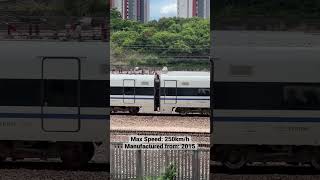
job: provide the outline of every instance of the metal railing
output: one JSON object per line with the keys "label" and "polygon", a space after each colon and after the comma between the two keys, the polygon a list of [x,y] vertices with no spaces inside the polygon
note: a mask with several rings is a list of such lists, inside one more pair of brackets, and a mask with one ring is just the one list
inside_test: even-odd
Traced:
{"label": "metal railing", "polygon": [[122,144],[123,143],[111,143],[111,160],[110,164],[111,168],[111,179],[141,179],[153,177],[158,177],[162,175],[167,167],[171,164],[175,164],[176,168],[177,175],[176,180],[184,179],[201,180],[209,179],[209,153],[210,155],[209,148],[200,148],[197,150],[124,150]]}
{"label": "metal railing", "polygon": [[163,67],[143,67],[123,66],[117,66],[111,65],[111,73],[114,74],[142,74],[147,75],[145,74],[154,75],[156,73],[161,73]]}

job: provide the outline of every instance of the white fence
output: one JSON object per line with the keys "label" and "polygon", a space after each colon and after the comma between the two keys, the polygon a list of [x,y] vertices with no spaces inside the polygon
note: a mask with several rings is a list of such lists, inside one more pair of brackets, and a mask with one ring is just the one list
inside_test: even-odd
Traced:
{"label": "white fence", "polygon": [[176,180],[184,179],[199,180],[205,180],[209,179],[209,148],[200,148],[197,150],[124,150],[122,147],[122,143],[111,143],[111,160],[110,164],[111,168],[111,179],[137,179],[152,178],[160,176],[164,173],[165,170],[170,164],[174,164],[176,166],[177,174]]}

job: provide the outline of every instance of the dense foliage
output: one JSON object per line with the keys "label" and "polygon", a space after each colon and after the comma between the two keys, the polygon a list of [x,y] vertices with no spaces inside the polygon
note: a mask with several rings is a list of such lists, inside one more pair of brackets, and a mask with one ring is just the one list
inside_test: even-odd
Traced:
{"label": "dense foliage", "polygon": [[[158,21],[151,21],[145,24],[135,21],[122,19],[119,12],[112,10],[111,13],[111,24],[112,58],[112,64],[124,64],[134,66],[166,66],[173,67],[177,69],[193,68],[198,69],[204,69],[208,67],[207,61],[203,61],[204,57],[207,58],[209,53],[210,35],[210,25],[208,19],[196,18],[190,18],[188,19],[172,17],[174,18],[163,18]],[[197,60],[195,64],[195,59]]]}

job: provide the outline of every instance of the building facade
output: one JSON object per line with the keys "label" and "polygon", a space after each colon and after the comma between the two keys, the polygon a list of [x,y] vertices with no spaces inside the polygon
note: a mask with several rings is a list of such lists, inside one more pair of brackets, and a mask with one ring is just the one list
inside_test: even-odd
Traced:
{"label": "building facade", "polygon": [[210,18],[210,0],[177,0],[177,16],[183,18],[199,17],[206,18]]}
{"label": "building facade", "polygon": [[111,0],[110,5],[111,3],[111,8],[116,8],[119,12],[120,10],[123,19],[127,19],[139,21],[144,23],[149,21],[150,17],[150,0]]}

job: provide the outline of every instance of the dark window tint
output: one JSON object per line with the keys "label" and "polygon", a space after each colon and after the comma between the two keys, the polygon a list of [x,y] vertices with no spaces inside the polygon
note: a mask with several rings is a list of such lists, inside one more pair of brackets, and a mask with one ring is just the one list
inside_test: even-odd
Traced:
{"label": "dark window tint", "polygon": [[108,107],[110,103],[109,92],[110,94],[109,85],[109,81],[97,80],[82,80],[81,83],[81,90],[80,95],[81,93],[81,99],[80,104],[81,102],[81,107]]}
{"label": "dark window tint", "polygon": [[110,87],[111,91],[111,95],[123,95],[123,87]]}
{"label": "dark window tint", "polygon": [[320,87],[314,86],[288,86],[284,87],[284,98],[285,106],[286,104],[289,109],[320,109]]}
{"label": "dark window tint", "polygon": [[208,88],[179,88],[177,89],[178,93],[177,92],[178,96],[209,96],[210,94],[210,89]]}
{"label": "dark window tint", "polygon": [[135,88],[133,87],[123,87],[124,96],[125,95],[135,95]]}
{"label": "dark window tint", "polygon": [[136,87],[135,90],[136,95],[154,95],[154,88],[152,87]]}
{"label": "dark window tint", "polygon": [[44,104],[45,106],[58,107],[76,107],[80,105],[79,102],[78,81],[68,80],[44,80]]}
{"label": "dark window tint", "polygon": [[288,110],[292,109],[301,110],[305,110],[320,109],[320,86],[315,84],[284,83],[253,83],[247,82],[243,83],[239,82],[214,82],[213,85],[214,109],[245,109],[268,110]]}
{"label": "dark window tint", "polygon": [[[165,88],[166,90],[166,95],[169,96],[201,96],[210,96],[210,89],[208,88]],[[164,90],[162,90],[162,96],[164,96]]]}
{"label": "dark window tint", "polygon": [[0,82],[0,105],[3,106],[40,106],[41,104],[41,80],[25,80],[19,79],[21,80],[15,79],[1,79]]}
{"label": "dark window tint", "polygon": [[[0,82],[0,106],[42,106],[41,99],[42,90],[41,83],[42,85],[42,80],[2,79]],[[78,90],[78,80],[45,80],[43,85],[44,101],[49,106],[63,107],[67,107],[78,106]],[[80,82],[81,86],[81,106],[86,107],[107,107],[109,103],[108,81],[84,80]]]}
{"label": "dark window tint", "polygon": [[281,109],[283,106],[283,100],[282,85],[278,83],[231,83],[215,82],[213,85],[214,108],[219,109]]}
{"label": "dark window tint", "polygon": [[123,95],[123,90],[126,89],[126,91],[127,94],[124,95],[134,95],[133,92],[134,91],[135,91],[135,95],[154,95],[154,88],[152,87],[138,87],[132,88],[134,87],[124,87],[126,88],[120,87],[111,87],[111,95]]}
{"label": "dark window tint", "polygon": [[200,96],[210,96],[210,89],[208,88],[199,88],[197,91],[197,95]]}
{"label": "dark window tint", "polygon": [[162,91],[163,92],[162,95],[165,96],[177,96],[177,88],[163,88]]}

